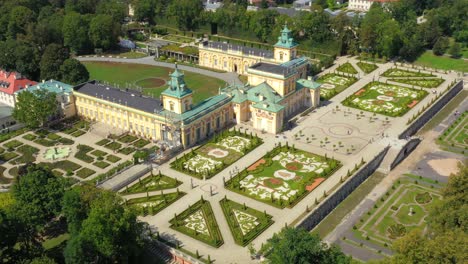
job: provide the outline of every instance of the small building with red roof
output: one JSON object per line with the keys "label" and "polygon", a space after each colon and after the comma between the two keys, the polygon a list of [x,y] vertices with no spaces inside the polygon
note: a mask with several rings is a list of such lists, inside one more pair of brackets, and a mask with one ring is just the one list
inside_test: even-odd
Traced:
{"label": "small building with red roof", "polygon": [[16,92],[34,85],[38,83],[28,79],[24,77],[18,72],[11,72],[0,69],[0,102],[13,107],[15,106],[15,94]]}

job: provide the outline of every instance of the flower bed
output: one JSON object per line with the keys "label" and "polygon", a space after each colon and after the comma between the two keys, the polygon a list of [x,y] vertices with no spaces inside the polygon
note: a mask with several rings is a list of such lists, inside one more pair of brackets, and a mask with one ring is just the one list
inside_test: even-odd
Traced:
{"label": "flower bed", "polygon": [[413,71],[397,68],[391,68],[382,74],[382,76],[387,77],[435,77],[437,76],[431,74],[420,72],[422,71],[415,72],[417,71]]}
{"label": "flower bed", "polygon": [[87,163],[91,163],[94,162],[94,158],[86,154],[94,150],[92,147],[85,145],[80,144],[80,145],[77,146],[78,151],[74,156],[74,157]]}
{"label": "flower bed", "polygon": [[400,83],[402,83],[410,85],[417,86],[425,88],[435,88],[441,85],[445,80],[441,78],[423,79],[403,79],[399,78],[401,79],[389,79],[389,81]]}
{"label": "flower bed", "polygon": [[375,64],[368,63],[362,62],[357,62],[357,66],[364,72],[367,74],[371,73],[372,72],[378,68],[379,67]]}
{"label": "flower bed", "polygon": [[76,176],[82,179],[84,179],[94,174],[95,172],[94,170],[87,168],[83,168],[81,169],[76,172]]}
{"label": "flower bed", "polygon": [[356,74],[358,73],[356,69],[353,67],[351,63],[347,62],[347,63],[341,65],[335,70],[342,72],[350,74]]}
{"label": "flower bed", "polygon": [[162,174],[160,172],[157,174],[151,174],[147,177],[143,179],[139,178],[137,183],[131,186],[127,186],[121,193],[126,194],[145,193],[151,191],[157,191],[166,189],[170,189],[178,187],[182,182]]}
{"label": "flower bed", "polygon": [[185,154],[180,158],[176,157],[175,161],[170,164],[172,168],[198,178],[209,178],[215,175],[226,167],[233,163],[258,146],[263,143],[260,138],[251,134],[246,134],[233,130],[231,131],[225,131],[211,138],[209,142],[204,145]]}
{"label": "flower bed", "polygon": [[131,199],[127,200],[125,204],[135,206],[139,215],[145,216],[150,215],[155,215],[186,194],[187,193],[181,192],[174,192],[160,195],[156,195],[150,196]]}
{"label": "flower bed", "polygon": [[262,158],[265,162],[258,164],[254,170],[244,170],[237,175],[226,182],[226,188],[252,198],[272,205],[281,208],[287,207],[292,207],[308,194],[306,187],[314,182],[318,177],[324,179],[333,174],[341,165],[339,161],[296,149],[287,145],[285,146],[278,146],[269,152]]}
{"label": "flower bed", "polygon": [[202,199],[194,204],[178,215],[176,214],[174,218],[169,221],[171,224],[171,228],[216,248],[220,247],[224,242],[215,217],[209,202]]}
{"label": "flower bed", "polygon": [[367,111],[381,114],[394,117],[403,115],[412,108],[415,104],[421,101],[428,93],[423,90],[417,90],[399,86],[377,82],[371,82],[357,93],[347,98],[343,101],[343,105],[356,108]]}
{"label": "flower bed", "polygon": [[221,207],[230,229],[236,243],[242,246],[245,246],[253,240],[274,223],[271,215],[266,214],[266,212],[261,212],[241,204],[237,203],[226,198],[225,198],[220,201]]}
{"label": "flower bed", "polygon": [[320,91],[320,95],[322,100],[328,100],[330,99],[350,86],[355,83],[358,79],[354,77],[341,75],[333,73],[329,73],[324,75],[317,79],[317,82],[322,84]]}

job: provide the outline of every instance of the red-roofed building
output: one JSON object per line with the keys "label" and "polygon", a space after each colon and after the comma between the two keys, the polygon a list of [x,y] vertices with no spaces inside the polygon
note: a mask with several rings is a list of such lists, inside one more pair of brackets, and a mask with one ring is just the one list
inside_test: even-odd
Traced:
{"label": "red-roofed building", "polygon": [[0,70],[0,102],[13,107],[15,106],[15,92],[33,85],[38,83],[23,77],[20,73],[15,72],[11,72],[3,70]]}

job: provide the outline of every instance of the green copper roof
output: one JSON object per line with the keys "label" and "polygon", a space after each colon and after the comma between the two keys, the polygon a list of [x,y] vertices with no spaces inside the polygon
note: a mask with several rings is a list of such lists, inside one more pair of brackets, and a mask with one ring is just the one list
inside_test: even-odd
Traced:
{"label": "green copper roof", "polygon": [[184,74],[178,70],[177,66],[176,64],[175,71],[169,75],[171,78],[168,82],[169,87],[164,91],[161,93],[164,95],[177,98],[181,98],[188,95],[192,93],[192,91],[186,86],[184,78]]}
{"label": "green copper roof", "polygon": [[303,88],[314,89],[320,88],[321,84],[310,80],[302,79],[300,79],[296,81],[296,90],[299,90]]}
{"label": "green copper roof", "polygon": [[291,30],[288,29],[287,26],[286,24],[281,32],[281,36],[279,38],[278,36],[278,41],[275,45],[275,47],[289,48],[288,49],[298,46],[298,44],[292,37]]}
{"label": "green copper roof", "polygon": [[170,115],[174,116],[178,119],[181,120],[184,125],[187,125],[198,119],[215,110],[230,102],[231,98],[225,94],[219,94],[206,99],[193,107],[192,109],[181,114],[177,114],[166,110],[161,111],[158,115],[164,116],[166,112],[170,112]]}
{"label": "green copper roof", "polygon": [[270,112],[272,112],[276,113],[284,109],[285,107],[281,105],[272,103],[260,102],[259,103],[253,104],[252,107]]}
{"label": "green copper roof", "polygon": [[223,93],[230,95],[233,103],[241,103],[247,101],[251,101],[254,108],[260,109],[271,112],[278,112],[285,108],[279,104],[283,99],[270,85],[264,82],[254,87],[246,86],[233,86],[227,87],[223,89]]}
{"label": "green copper roof", "polygon": [[45,81],[29,87],[18,91],[19,92],[24,91],[26,90],[31,92],[42,89],[46,90],[50,92],[53,92],[57,94],[70,93],[73,91],[73,86],[68,84],[64,83],[54,80],[48,80],[50,81]]}

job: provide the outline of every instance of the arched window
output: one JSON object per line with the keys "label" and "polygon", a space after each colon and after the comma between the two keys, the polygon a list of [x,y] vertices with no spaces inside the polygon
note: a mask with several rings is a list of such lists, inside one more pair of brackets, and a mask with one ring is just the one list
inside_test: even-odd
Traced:
{"label": "arched window", "polygon": [[279,60],[283,61],[281,60],[283,60],[283,56],[284,56],[283,52],[280,52],[279,55]]}
{"label": "arched window", "polygon": [[170,109],[170,111],[174,111],[174,103],[172,102],[169,103]]}

